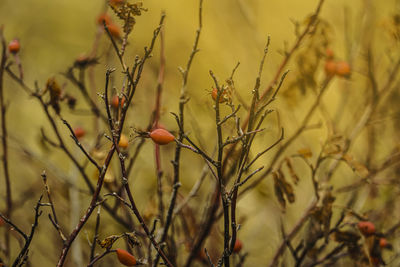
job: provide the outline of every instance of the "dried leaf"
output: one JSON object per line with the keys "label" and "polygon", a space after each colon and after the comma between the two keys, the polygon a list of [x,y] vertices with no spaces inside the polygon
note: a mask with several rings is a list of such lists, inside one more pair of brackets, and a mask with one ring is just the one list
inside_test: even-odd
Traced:
{"label": "dried leaf", "polygon": [[335,231],[333,237],[335,241],[343,243],[352,243],[356,244],[360,238],[361,237],[357,234],[351,231]]}
{"label": "dried leaf", "polygon": [[316,208],[316,210],[312,212],[305,232],[306,233],[305,237],[305,241],[306,247],[312,248],[315,243],[319,239],[323,236],[323,231],[322,231],[320,222],[319,217],[320,210]]}
{"label": "dried leaf", "polygon": [[54,77],[52,77],[48,79],[46,83],[46,91],[49,91],[50,95],[50,103],[53,108],[58,115],[60,112],[60,107],[59,103],[61,96],[62,92],[61,88],[57,82]]}
{"label": "dried leaf", "polygon": [[285,161],[286,161],[286,165],[288,169],[292,179],[295,185],[296,183],[296,186],[299,181],[299,178],[295,172],[295,171],[291,162],[290,158],[286,158]]}
{"label": "dried leaf", "polygon": [[286,207],[286,202],[280,184],[278,177],[279,176],[275,173],[273,173],[274,179],[274,186],[275,194],[282,208],[285,209]]}
{"label": "dried leaf", "polygon": [[335,201],[335,197],[329,192],[325,194],[323,199],[322,202],[323,206],[322,207],[322,218],[321,222],[323,226],[325,238],[326,238],[327,241],[329,235],[330,229],[330,223],[332,215],[332,210],[333,202]]}
{"label": "dried leaf", "polygon": [[142,11],[146,11],[147,10],[142,7],[143,6],[142,2],[139,2],[131,4],[127,2],[117,5],[109,4],[110,7],[114,12],[124,23],[123,29],[126,34],[129,34],[132,30],[136,22],[134,16],[140,16]]}
{"label": "dried leaf", "polygon": [[113,235],[112,236],[106,237],[104,240],[100,241],[98,239],[98,243],[102,248],[111,249],[111,248],[115,241],[119,239],[120,237],[121,236]]}
{"label": "dried leaf", "polygon": [[138,246],[139,246],[140,248],[141,244],[136,236],[134,232],[130,233],[125,233],[124,235],[126,238],[131,247]]}
{"label": "dried leaf", "polygon": [[283,173],[281,170],[278,170],[279,177],[279,181],[282,189],[287,199],[290,203],[293,203],[295,201],[295,197],[294,192],[292,185],[287,182]]}
{"label": "dried leaf", "polygon": [[342,147],[338,144],[329,144],[331,145],[327,145],[324,150],[324,153],[328,155],[335,155],[341,153],[343,151]]}
{"label": "dried leaf", "polygon": [[312,157],[312,153],[310,149],[308,148],[302,148],[304,149],[299,149],[297,152],[302,156],[305,158],[310,158]]}
{"label": "dried leaf", "polygon": [[369,171],[365,165],[355,160],[351,155],[345,154],[342,158],[360,177],[365,178],[369,175]]}
{"label": "dried leaf", "polygon": [[333,143],[331,144],[337,143],[335,144],[341,143],[345,140],[344,139],[342,135],[333,135],[335,136],[331,136],[329,140],[329,143]]}

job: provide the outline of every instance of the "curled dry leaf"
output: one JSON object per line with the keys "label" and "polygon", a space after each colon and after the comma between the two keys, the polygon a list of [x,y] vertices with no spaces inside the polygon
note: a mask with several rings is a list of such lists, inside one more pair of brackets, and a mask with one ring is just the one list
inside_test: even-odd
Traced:
{"label": "curled dry leaf", "polygon": [[98,240],[98,244],[103,248],[107,249],[111,249],[116,240],[117,240],[121,237],[116,235],[112,235],[108,237],[107,237],[103,240],[102,241]]}
{"label": "curled dry leaf", "polygon": [[279,202],[283,209],[285,209],[286,205],[286,199],[289,203],[293,203],[295,201],[295,197],[294,192],[292,185],[287,182],[282,171],[278,169],[278,171],[273,173],[275,194]]}
{"label": "curled dry leaf", "polygon": [[356,174],[363,178],[365,178],[369,175],[369,171],[365,165],[355,160],[351,155],[347,154],[344,154],[342,158],[352,169],[352,170],[356,172]]}
{"label": "curled dry leaf", "polygon": [[125,233],[124,236],[130,245],[131,247],[138,246],[139,246],[140,248],[141,244],[136,236],[134,232],[130,233]]}
{"label": "curled dry leaf", "polygon": [[50,95],[50,103],[53,108],[58,115],[60,112],[60,107],[59,103],[61,96],[62,92],[61,88],[57,82],[54,77],[52,77],[48,79],[46,83],[46,91],[49,91]]}
{"label": "curled dry leaf", "polygon": [[123,31],[127,34],[129,34],[132,30],[136,22],[135,18],[133,17],[138,16],[140,16],[142,12],[147,10],[141,6],[143,6],[142,2],[132,3],[134,4],[128,3],[127,1],[120,3],[116,4],[112,3],[115,2],[116,1],[110,2],[110,3],[110,7],[119,18],[123,21],[124,21]]}
{"label": "curled dry leaf", "polygon": [[299,178],[295,171],[290,158],[285,158],[286,165],[289,171],[291,177],[293,181],[293,183],[297,185],[298,181],[299,183]]}

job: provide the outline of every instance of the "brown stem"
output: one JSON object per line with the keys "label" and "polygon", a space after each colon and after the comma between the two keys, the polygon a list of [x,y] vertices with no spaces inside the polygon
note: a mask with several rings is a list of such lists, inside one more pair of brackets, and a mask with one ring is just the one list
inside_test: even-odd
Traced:
{"label": "brown stem", "polygon": [[291,240],[297,233],[301,228],[309,216],[310,213],[314,208],[317,204],[317,201],[313,200],[302,216],[293,227],[292,229],[283,241],[282,241],[274,255],[273,259],[269,266],[270,267],[278,266],[278,261],[280,257],[283,253],[286,247],[287,242]]}
{"label": "brown stem", "polygon": [[35,214],[34,221],[31,227],[31,230],[29,235],[25,241],[25,244],[18,255],[13,264],[12,267],[22,266],[22,264],[26,259],[28,255],[27,255],[31,243],[38,225],[38,220],[42,213],[42,211],[40,211],[42,195],[40,197],[34,209],[35,209]]}
{"label": "brown stem", "polygon": [[107,156],[101,172],[99,178],[96,188],[94,192],[89,206],[76,227],[69,236],[64,246],[63,247],[61,255],[56,267],[60,267],[64,265],[68,252],[73,242],[77,236],[80,231],[86,223],[96,206],[99,196],[104,180],[105,175],[108,167],[111,161],[111,159],[115,151],[115,146],[113,145],[110,150]]}
{"label": "brown stem", "polygon": [[[7,108],[5,103],[4,96],[4,72],[7,59],[6,48],[6,43],[5,39],[3,35],[3,25],[0,28],[0,35],[2,46],[1,58],[0,67],[0,98],[1,120],[2,143],[3,151],[2,159],[6,190],[6,210],[5,214],[10,220],[12,216],[12,197],[10,177],[9,171],[8,160],[8,149],[6,115]],[[4,231],[5,245],[5,254],[7,258],[9,256],[10,248],[10,230]]]}
{"label": "brown stem", "polygon": [[217,153],[217,174],[219,190],[221,195],[221,199],[223,208],[224,222],[224,249],[222,258],[225,266],[228,267],[230,266],[229,257],[230,256],[229,251],[229,237],[230,239],[229,224],[230,220],[229,215],[229,202],[228,202],[225,190],[225,182],[223,176],[222,159],[223,161],[223,150],[224,148],[221,124],[220,123],[221,119],[220,118],[220,110],[219,106],[222,95],[224,89],[220,87],[215,76],[211,70],[210,74],[214,81],[214,83],[218,92],[215,101],[215,116],[217,135],[217,146],[218,144]]}
{"label": "brown stem", "polygon": [[[156,241],[153,234],[151,233],[149,229],[145,223],[143,218],[138,210],[132,195],[128,182],[126,169],[123,155],[121,154],[118,146],[116,146],[116,149],[119,156],[120,165],[121,165],[122,178],[122,182],[123,184],[131,205],[131,208],[138,220],[143,229],[160,256],[164,261],[167,266],[171,267],[173,266],[165,255]],[[117,138],[114,138],[114,142],[116,142]]]}
{"label": "brown stem", "polygon": [[[305,38],[310,32],[316,23],[323,4],[325,0],[320,0],[316,9],[305,29],[303,31],[298,37],[290,50],[287,52],[285,57],[278,68],[273,78],[267,87],[262,92],[259,98],[260,99],[257,104],[263,101],[268,95],[277,83],[283,72],[289,62],[291,58],[297,50]],[[236,145],[237,144],[233,144],[227,152],[224,159],[224,164],[230,158],[235,149]],[[251,114],[251,109],[248,113],[246,118],[242,124],[242,129],[246,128],[249,122]],[[278,91],[279,90],[275,90],[275,91],[272,95],[271,100],[275,97]],[[222,165],[227,166],[227,163]]]}
{"label": "brown stem", "polygon": [[[25,91],[31,96],[37,98],[41,105],[49,122],[50,123],[59,143],[58,146],[68,157],[73,163],[79,171],[83,178],[91,193],[94,193],[95,189],[85,171],[83,166],[78,162],[72,154],[67,148],[63,140],[56,124],[53,118],[50,114],[48,108],[46,104],[43,100],[40,94],[36,93],[23,82],[25,81],[20,80],[11,70],[7,68],[6,70],[10,77],[16,81],[23,89]],[[128,229],[132,230],[132,226],[119,216],[108,204],[103,202],[102,204],[106,211],[109,212],[116,221]]]}
{"label": "brown stem", "polygon": [[[91,201],[88,208],[76,227],[69,236],[64,244],[60,258],[57,264],[57,267],[63,266],[69,250],[73,242],[77,236],[80,231],[86,223],[93,211],[97,205],[97,200],[98,202],[100,192],[103,184],[105,175],[107,170],[109,166],[113,155],[117,147],[116,146],[115,142],[114,142],[108,153],[103,166],[102,166],[97,185],[93,193]],[[108,116],[110,116],[108,104],[107,94],[108,90],[109,76],[112,71],[108,70],[106,75],[105,88],[105,102]],[[112,124],[111,127],[111,131],[113,131]],[[123,125],[121,123],[121,130]]]}
{"label": "brown stem", "polygon": [[293,135],[289,139],[288,138],[274,155],[271,161],[270,166],[266,171],[264,171],[262,175],[256,179],[249,185],[241,191],[240,195],[244,194],[244,193],[253,188],[263,180],[266,176],[270,174],[274,166],[280,157],[283,153],[303,132],[306,129],[309,122],[320,103],[322,97],[326,91],[330,82],[331,78],[326,78],[323,83],[321,87],[320,91],[312,106],[311,106],[299,127]]}
{"label": "brown stem", "polygon": [[[164,34],[164,30],[165,26],[164,24],[160,31],[160,66],[158,80],[155,106],[153,114],[154,114],[154,118],[152,123],[154,128],[158,128],[159,126],[160,113],[161,103],[161,97],[163,89],[164,78],[165,74],[165,53]],[[160,146],[156,143],[154,147],[155,151],[155,161],[156,169],[157,185],[157,189],[159,205],[159,217],[162,225],[164,223],[164,213],[162,185],[162,177],[163,173],[161,163],[161,159]]]}
{"label": "brown stem", "polygon": [[92,267],[94,264],[105,256],[116,251],[117,250],[107,250],[105,251],[101,254],[91,260],[89,264],[88,263],[87,267]]}
{"label": "brown stem", "polygon": [[[199,25],[196,34],[192,50],[189,57],[185,70],[181,70],[182,76],[182,84],[180,93],[179,104],[179,135],[177,139],[178,142],[182,143],[184,136],[184,111],[185,105],[187,101],[186,96],[186,91],[187,83],[189,72],[191,68],[194,57],[198,51],[198,43],[199,43],[202,26],[202,8],[203,0],[199,0],[199,11],[198,15],[199,21]],[[175,155],[173,163],[174,174],[173,185],[173,189],[168,209],[163,232],[161,237],[160,242],[165,242],[168,234],[168,231],[172,222],[178,191],[180,184],[180,164],[181,146],[177,144],[175,151]],[[157,255],[154,261],[153,266],[157,266],[159,260],[159,256]]]}

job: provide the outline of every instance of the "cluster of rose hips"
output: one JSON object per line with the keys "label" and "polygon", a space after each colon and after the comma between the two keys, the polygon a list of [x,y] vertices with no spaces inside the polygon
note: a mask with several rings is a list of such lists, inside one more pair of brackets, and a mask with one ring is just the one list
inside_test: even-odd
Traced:
{"label": "cluster of rose hips", "polygon": [[124,95],[121,99],[121,103],[120,104],[120,99],[118,95],[114,95],[112,98],[111,102],[111,106],[115,109],[119,109],[119,107],[123,107],[125,102],[125,97]]}
{"label": "cluster of rose hips", "polygon": [[[360,221],[357,225],[357,226],[361,233],[365,236],[371,236],[375,234],[376,233],[376,229],[374,224],[372,222],[368,221]],[[381,248],[385,248],[389,247],[389,244],[386,238],[382,237],[380,237],[379,242]]]}
{"label": "cluster of rose hips", "polygon": [[324,66],[326,76],[331,78],[336,75],[340,77],[349,77],[351,74],[351,69],[349,64],[345,61],[336,61],[334,58],[334,52],[330,49],[328,48],[326,52],[326,57],[325,68]]}
{"label": "cluster of rose hips", "polygon": [[[362,234],[366,237],[376,236],[379,240],[379,246],[381,249],[386,248],[391,248],[391,246],[385,237],[379,237],[376,231],[375,225],[372,222],[368,221],[361,221],[357,223],[357,227]],[[375,255],[371,255],[371,260],[374,265],[378,266],[381,262],[381,258]]]}

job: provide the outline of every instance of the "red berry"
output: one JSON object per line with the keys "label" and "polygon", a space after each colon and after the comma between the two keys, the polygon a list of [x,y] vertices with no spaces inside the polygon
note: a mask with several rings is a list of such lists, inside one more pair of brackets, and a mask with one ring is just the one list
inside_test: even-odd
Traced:
{"label": "red berry", "polygon": [[121,38],[121,33],[120,28],[116,25],[112,23],[109,23],[107,26],[110,33],[113,37],[118,39]]}
{"label": "red berry", "polygon": [[104,24],[109,25],[111,22],[111,18],[108,14],[104,13],[102,14],[100,14],[97,18],[97,23],[99,26],[103,26],[103,23],[106,23]]}
{"label": "red berry", "polygon": [[20,48],[20,44],[18,40],[16,39],[15,39],[11,41],[8,46],[9,52],[15,54],[19,52]]}
{"label": "red berry", "polygon": [[[112,98],[111,102],[111,106],[116,109],[120,108],[119,107],[119,97],[118,95],[114,95]],[[123,107],[125,101],[125,97],[123,96],[121,100],[121,107]]]}
{"label": "red berry", "polygon": [[125,149],[127,148],[129,144],[129,140],[127,136],[123,134],[121,134],[120,139],[118,145],[120,147]]}
{"label": "red berry", "polygon": [[5,222],[0,216],[0,227],[4,225],[5,223]]}
{"label": "red berry", "polygon": [[97,23],[99,26],[103,26],[105,23],[111,35],[115,38],[121,38],[121,31],[119,27],[115,24],[112,21],[109,15],[108,15],[104,13],[104,14],[99,15],[97,19]]}
{"label": "red berry", "polygon": [[351,73],[351,69],[349,64],[347,62],[343,61],[340,61],[336,63],[336,73],[338,76],[345,77],[349,77]]}
{"label": "red berry", "polygon": [[362,234],[368,236],[374,234],[376,230],[375,227],[375,226],[372,222],[368,221],[360,221],[357,225],[358,228]]}
{"label": "red berry", "polygon": [[[218,91],[217,88],[213,88],[213,91],[212,89],[211,95],[214,101],[216,101],[218,95]],[[221,94],[219,99],[219,103],[222,103],[227,101],[226,93],[225,92],[221,92],[223,93]]]}
{"label": "red berry", "polygon": [[159,128],[154,130],[149,134],[149,135],[152,140],[157,144],[161,145],[165,145],[175,140],[175,137],[168,131],[164,129]]}
{"label": "red berry", "polygon": [[335,62],[332,60],[327,60],[324,67],[325,73],[327,77],[333,77],[336,73],[337,69],[336,71],[337,66]]}
{"label": "red berry", "polygon": [[329,59],[333,59],[334,57],[334,53],[332,49],[328,48],[326,50],[326,57]]}
{"label": "red berry", "polygon": [[124,250],[120,249],[116,249],[117,256],[121,264],[125,265],[126,266],[132,266],[136,265],[136,261],[135,257],[128,252]]}
{"label": "red berry", "polygon": [[389,243],[388,243],[387,239],[382,237],[381,239],[380,237],[379,244],[381,248],[385,248],[388,247]]}
{"label": "red berry", "polygon": [[83,128],[79,127],[78,127],[74,129],[74,133],[75,135],[78,139],[83,137],[85,134],[85,130]]}
{"label": "red berry", "polygon": [[242,240],[236,239],[233,250],[234,253],[239,253],[241,250],[243,246],[243,243],[240,241]]}

